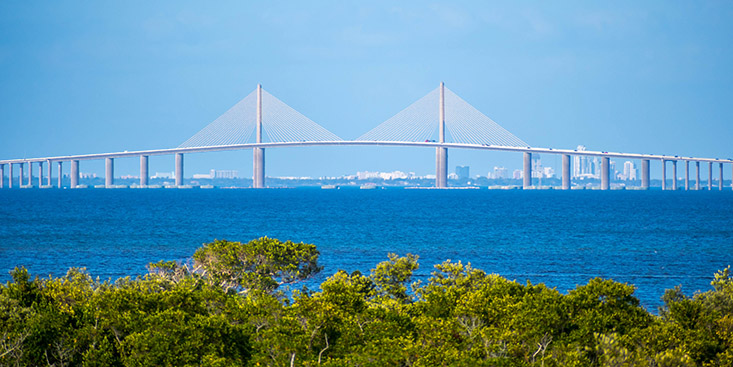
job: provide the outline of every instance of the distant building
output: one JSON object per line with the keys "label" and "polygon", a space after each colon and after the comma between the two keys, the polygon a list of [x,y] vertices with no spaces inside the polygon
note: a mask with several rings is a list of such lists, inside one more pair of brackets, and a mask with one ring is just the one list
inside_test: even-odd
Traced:
{"label": "distant building", "polygon": [[213,178],[220,179],[233,179],[238,178],[238,171],[236,170],[211,170],[210,174]]}
{"label": "distant building", "polygon": [[610,177],[613,179],[617,178],[619,175],[619,173],[616,168],[616,162],[612,160],[610,160],[609,165]]}
{"label": "distant building", "polygon": [[504,167],[494,167],[493,171],[493,175],[490,171],[489,174],[489,178],[498,179],[503,179],[508,178],[508,170]]}
{"label": "distant building", "polygon": [[512,179],[522,179],[523,177],[523,171],[518,169],[517,169],[513,171]]}
{"label": "distant building", "polygon": [[[597,179],[600,178],[600,160],[596,157],[591,158],[586,156],[573,156],[573,178],[593,178]],[[579,152],[586,151],[586,146],[580,145],[575,149]]]}
{"label": "distant building", "polygon": [[209,174],[194,174],[192,178],[195,179],[234,179],[238,178],[238,170],[216,170],[212,169]]}
{"label": "distant building", "polygon": [[634,162],[630,161],[625,161],[622,176],[623,181],[624,180],[636,180],[637,178],[637,170],[634,164]]}
{"label": "distant building", "polygon": [[[573,156],[573,178],[579,178],[583,175],[588,173],[588,158],[583,156]],[[582,145],[579,145],[576,150],[580,152],[586,150],[586,147]]]}
{"label": "distant building", "polygon": [[360,180],[379,179],[387,180],[404,179],[413,178],[416,176],[411,172],[409,175],[401,171],[385,172],[374,172],[365,171],[361,172],[357,172],[356,178]]}
{"label": "distant building", "polygon": [[543,177],[543,170],[541,162],[541,159],[539,154],[532,154],[531,161],[531,177],[534,178],[539,178]]}
{"label": "distant building", "polygon": [[543,170],[544,178],[551,178],[555,177],[555,172],[553,168],[551,167],[544,167]]}
{"label": "distant building", "polygon": [[81,173],[79,174],[80,178],[84,179],[88,179],[97,178],[97,174],[95,173]]}
{"label": "distant building", "polygon": [[469,179],[470,177],[470,170],[469,166],[456,166],[455,172],[457,177],[457,179]]}
{"label": "distant building", "polygon": [[173,177],[175,173],[171,172],[156,172],[155,175],[151,176],[151,179],[155,179],[159,178],[164,179],[169,179]]}

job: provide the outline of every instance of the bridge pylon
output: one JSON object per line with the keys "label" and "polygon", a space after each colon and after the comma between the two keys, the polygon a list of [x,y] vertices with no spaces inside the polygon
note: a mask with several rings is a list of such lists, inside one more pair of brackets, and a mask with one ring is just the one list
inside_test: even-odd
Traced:
{"label": "bridge pylon", "polygon": [[[436,177],[435,186],[438,188],[443,188],[447,187],[447,148],[441,147],[436,147]],[[439,143],[445,143],[445,110],[444,87],[444,83],[440,82],[439,111]]]}
{"label": "bridge pylon", "polygon": [[[265,188],[265,148],[253,148],[253,188]],[[256,143],[262,143],[262,89],[261,84],[258,84],[257,89],[256,129]]]}
{"label": "bridge pylon", "polygon": [[409,106],[355,140],[367,142],[405,142],[424,143],[436,149],[436,172],[435,187],[443,188],[448,186],[447,178],[448,174],[447,162],[448,156],[446,144],[465,144],[469,145],[525,148],[529,145],[512,134],[462,99],[448,88],[441,82],[439,86]]}
{"label": "bridge pylon", "polygon": [[270,94],[258,83],[257,88],[219,117],[183,143],[177,148],[195,148],[232,147],[244,144],[254,144],[253,151],[253,188],[265,188],[265,149],[257,144],[307,142],[339,142],[344,140],[337,136]]}

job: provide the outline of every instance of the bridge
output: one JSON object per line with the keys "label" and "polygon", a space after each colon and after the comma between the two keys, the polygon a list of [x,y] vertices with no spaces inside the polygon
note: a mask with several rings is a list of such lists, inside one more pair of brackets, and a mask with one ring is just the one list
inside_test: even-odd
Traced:
{"label": "bridge", "polygon": [[[81,161],[105,159],[105,187],[114,187],[114,159],[139,157],[140,163],[140,187],[147,187],[149,183],[148,161],[150,156],[175,155],[175,186],[184,186],[184,154],[220,151],[253,149],[253,188],[265,188],[265,149],[287,147],[312,146],[395,146],[436,148],[436,173],[435,188],[447,188],[447,175],[448,149],[467,149],[516,152],[523,153],[523,189],[532,188],[531,154],[554,154],[562,156],[562,190],[571,189],[570,158],[574,156],[598,157],[601,161],[601,190],[610,190],[610,158],[641,160],[641,188],[648,189],[650,184],[650,162],[657,161],[662,164],[662,189],[667,190],[667,163],[671,163],[673,172],[672,189],[678,190],[677,162],[685,162],[684,190],[691,190],[690,163],[694,163],[696,170],[695,190],[701,189],[700,163],[708,163],[708,190],[712,190],[713,166],[717,162],[719,169],[718,189],[723,191],[723,176],[724,164],[733,164],[731,159],[692,157],[598,151],[585,151],[532,147],[512,134],[449,90],[441,83],[439,87],[378,126],[354,140],[343,140],[262,89],[261,85],[218,118],[176,148],[0,160],[0,188],[5,188],[5,165],[8,169],[7,188],[13,188],[15,183],[14,166],[18,167],[17,186],[22,187],[33,187],[33,165],[38,166],[37,187],[51,188],[54,162],[57,168],[57,187],[62,188],[63,162],[70,162],[70,188],[79,188],[79,169]],[[44,164],[47,169],[44,186]]]}

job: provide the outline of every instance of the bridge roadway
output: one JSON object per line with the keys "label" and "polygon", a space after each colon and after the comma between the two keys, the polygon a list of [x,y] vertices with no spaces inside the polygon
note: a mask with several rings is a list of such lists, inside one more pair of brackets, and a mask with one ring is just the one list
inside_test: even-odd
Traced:
{"label": "bridge roadway", "polygon": [[[8,164],[10,177],[12,174],[12,165],[20,165],[20,177],[23,177],[23,167],[25,163],[29,164],[27,185],[31,185],[31,172],[33,163],[37,163],[39,167],[38,176],[39,186],[42,186],[43,164],[48,163],[47,186],[51,186],[51,163],[58,162],[60,188],[61,162],[68,161],[72,162],[72,187],[78,185],[78,169],[79,161],[106,159],[106,185],[110,186],[113,181],[113,160],[117,158],[141,157],[141,172],[147,177],[147,164],[149,156],[160,155],[176,155],[176,185],[182,186],[183,154],[219,151],[309,146],[385,146],[449,148],[518,152],[524,153],[524,187],[532,186],[529,178],[531,153],[563,155],[563,189],[570,189],[569,166],[569,156],[581,156],[598,157],[602,158],[601,189],[609,189],[609,158],[616,158],[642,160],[642,188],[649,188],[649,160],[663,161],[663,189],[666,189],[666,162],[672,162],[674,171],[673,188],[677,189],[676,161],[686,161],[685,189],[689,189],[689,162],[696,162],[697,172],[697,189],[700,184],[700,172],[699,163],[709,163],[708,189],[712,189],[712,163],[720,163],[719,189],[722,189],[723,164],[733,164],[733,159],[690,157],[650,154],[627,153],[600,151],[582,151],[563,149],[506,146],[477,144],[426,142],[382,141],[331,141],[268,142],[215,146],[159,149],[91,154],[0,160],[0,188],[4,187],[4,166]],[[141,176],[141,184],[147,185],[147,178]]]}

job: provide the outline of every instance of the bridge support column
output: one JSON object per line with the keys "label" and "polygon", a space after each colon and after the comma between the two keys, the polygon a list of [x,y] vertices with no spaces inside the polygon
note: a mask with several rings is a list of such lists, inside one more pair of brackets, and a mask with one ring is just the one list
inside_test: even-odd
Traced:
{"label": "bridge support column", "polygon": [[436,150],[436,181],[435,186],[439,188],[443,188],[447,187],[447,174],[448,170],[447,165],[447,148],[439,147]]}
{"label": "bridge support column", "polygon": [[43,186],[43,162],[38,162],[38,187],[41,188],[39,187]]}
{"label": "bridge support column", "polygon": [[609,190],[610,188],[610,158],[608,157],[602,157],[601,174],[601,190]]}
{"label": "bridge support column", "polygon": [[53,167],[52,162],[51,160],[47,160],[47,164],[48,166],[47,171],[48,175],[47,180],[47,186],[51,187],[52,183],[52,175]]}
{"label": "bridge support column", "polygon": [[533,155],[529,152],[524,152],[523,159],[523,189],[529,189],[532,185],[531,155]]}
{"label": "bridge support column", "polygon": [[183,160],[184,158],[182,153],[176,153],[175,156],[175,185],[178,186],[182,186],[183,184],[183,171],[184,167],[183,164]]}
{"label": "bridge support column", "polygon": [[708,182],[708,190],[711,191],[712,189],[713,170],[713,166],[712,162],[708,162],[709,169]]}
{"label": "bridge support column", "polygon": [[79,184],[79,160],[73,160],[71,161],[70,184],[71,188],[76,188]]}
{"label": "bridge support column", "polygon": [[689,161],[685,161],[685,189],[686,191],[689,190]]}
{"label": "bridge support column", "polygon": [[522,188],[525,189],[532,187],[532,153],[528,152],[524,152],[524,162],[522,166]]}
{"label": "bridge support column", "polygon": [[141,155],[140,158],[140,186],[146,187],[149,183],[149,157],[145,155]]}
{"label": "bridge support column", "polygon": [[570,174],[570,156],[568,155],[563,155],[562,158],[562,189],[565,190],[569,190],[571,185]]}
{"label": "bridge support column", "polygon": [[[28,162],[28,169],[27,186],[32,186],[32,169],[33,167],[32,162]],[[712,168],[712,165],[711,166]]]}
{"label": "bridge support column", "polygon": [[696,181],[695,190],[700,190],[701,188],[700,169],[700,162],[698,161],[696,161]]}
{"label": "bridge support column", "polygon": [[265,188],[265,148],[253,148],[253,188]]}
{"label": "bridge support column", "polygon": [[662,190],[666,190],[666,160],[662,160]]}
{"label": "bridge support column", "polygon": [[8,177],[8,186],[9,188],[13,188],[13,164],[11,163],[9,163],[8,168],[9,168]]}
{"label": "bridge support column", "polygon": [[106,188],[110,188],[114,183],[114,158],[106,158],[105,161],[105,186]]}
{"label": "bridge support column", "polygon": [[4,164],[0,164],[0,189],[4,188]]}
{"label": "bridge support column", "polygon": [[677,184],[677,161],[675,160],[672,161],[673,165],[673,190],[675,191],[678,189]]}
{"label": "bridge support column", "polygon": [[58,188],[62,188],[62,161],[59,161],[57,162],[58,166],[58,175],[57,180],[58,180],[57,184]]}
{"label": "bridge support column", "polygon": [[[265,153],[264,148],[253,148],[253,188],[265,188]],[[256,133],[256,143],[262,143],[262,91],[261,84],[258,84],[257,89]]]}
{"label": "bridge support column", "polygon": [[719,163],[719,190],[722,191],[723,189],[723,163]]}
{"label": "bridge support column", "polygon": [[24,173],[24,164],[22,161],[19,165],[18,187],[21,188],[23,187]]}
{"label": "bridge support column", "polygon": [[649,167],[650,161],[647,159],[645,159],[641,161],[641,185],[642,189],[649,189],[650,183],[650,165]]}

